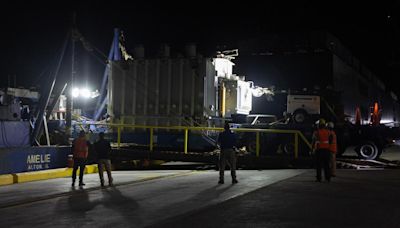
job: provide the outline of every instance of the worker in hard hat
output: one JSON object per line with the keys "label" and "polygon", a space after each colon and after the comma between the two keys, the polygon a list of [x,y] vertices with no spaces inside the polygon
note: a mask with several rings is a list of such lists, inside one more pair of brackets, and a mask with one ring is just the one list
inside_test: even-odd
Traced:
{"label": "worker in hard hat", "polygon": [[236,148],[237,139],[236,135],[230,129],[229,123],[227,121],[224,126],[224,131],[219,134],[217,142],[221,149],[219,159],[219,180],[218,184],[224,184],[224,174],[226,163],[229,165],[231,170],[232,184],[237,184],[238,182],[236,176],[236,161],[237,163],[236,153],[235,146]]}
{"label": "worker in hard hat", "polygon": [[325,180],[329,182],[331,177],[330,162],[331,153],[329,150],[331,142],[330,132],[326,127],[326,122],[323,118],[316,122],[318,128],[314,131],[312,139],[312,144],[313,152],[315,153],[316,161],[316,171],[317,175],[316,177],[316,181],[321,182],[322,178],[321,177],[322,168],[324,171]]}
{"label": "worker in hard hat", "polygon": [[332,122],[328,122],[327,125],[328,130],[330,131],[331,143],[329,149],[331,153],[331,176],[334,177],[336,176],[336,162],[337,144],[337,139],[336,134],[334,130],[334,123]]}

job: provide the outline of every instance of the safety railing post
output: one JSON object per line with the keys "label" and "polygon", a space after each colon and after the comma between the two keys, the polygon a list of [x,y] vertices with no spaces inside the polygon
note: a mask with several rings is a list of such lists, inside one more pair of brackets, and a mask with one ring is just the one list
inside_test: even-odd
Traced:
{"label": "safety railing post", "polygon": [[121,139],[121,128],[119,125],[117,128],[117,148],[120,149]]}
{"label": "safety railing post", "polygon": [[153,147],[154,137],[154,128],[150,128],[150,141],[149,148],[150,146],[150,151],[153,151]]}
{"label": "safety railing post", "polygon": [[296,160],[298,157],[298,148],[299,150],[298,145],[299,147],[298,143],[299,145],[298,138],[298,133],[296,132],[297,133],[293,133],[295,134],[294,141],[294,156]]}
{"label": "safety railing post", "polygon": [[256,132],[256,157],[259,157],[260,153],[260,132]]}
{"label": "safety railing post", "polygon": [[188,150],[188,128],[185,128],[184,133],[185,134],[184,139],[184,153],[187,154]]}
{"label": "safety railing post", "polygon": [[298,134],[301,138],[303,142],[307,145],[310,150],[312,149],[312,145],[310,143],[301,132],[298,132]]}

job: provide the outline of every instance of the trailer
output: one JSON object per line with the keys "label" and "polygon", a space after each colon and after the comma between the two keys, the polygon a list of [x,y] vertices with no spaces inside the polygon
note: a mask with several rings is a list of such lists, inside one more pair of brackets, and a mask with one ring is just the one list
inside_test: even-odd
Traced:
{"label": "trailer", "polygon": [[[238,55],[238,50],[220,52],[214,57],[203,57],[197,54],[195,46],[191,45],[186,46],[186,56],[170,57],[169,46],[162,46],[160,56],[145,58],[143,46],[135,47],[132,60],[110,61],[110,73],[108,77],[108,103],[107,112],[111,117],[111,123],[151,126],[188,126],[221,127],[224,122],[229,121],[233,127],[260,129],[291,130],[299,131],[310,141],[314,129],[313,122],[321,117],[336,123],[340,155],[350,146],[355,146],[357,152],[361,158],[372,159],[379,157],[385,147],[390,144],[391,140],[398,137],[398,129],[382,125],[370,126],[366,120],[368,105],[378,99],[382,107],[389,104],[383,84],[355,58],[351,56],[352,66],[347,62],[348,58],[342,58],[338,53],[342,49],[338,41],[335,48],[328,51],[314,52],[305,59],[322,62],[319,72],[310,74],[307,80],[290,77],[295,84],[302,85],[307,81],[313,81],[313,89],[300,89],[303,93],[297,93],[292,89],[286,89],[287,97],[284,104],[278,104],[279,107],[285,107],[283,121],[276,121],[267,124],[249,120],[249,116],[261,106],[274,106],[277,102],[254,105],[254,97],[266,96],[279,96],[281,92],[276,89],[258,86],[255,83],[233,73],[234,60]],[[293,135],[267,134],[262,133],[258,147],[267,155],[293,154]],[[256,151],[256,133],[241,133],[241,145],[252,154]],[[278,67],[288,58],[298,68],[300,59],[295,56],[282,56],[264,55],[260,58],[268,59]],[[362,120],[360,125],[354,124],[354,114],[357,106],[362,110]],[[381,119],[391,118],[395,120],[398,113],[397,108],[385,109],[395,112],[389,118],[387,112],[381,113]],[[201,138],[213,144],[215,137],[207,132],[200,132]],[[243,57],[242,62],[247,58],[252,60],[251,66],[255,64],[266,66],[260,62],[258,56]],[[299,72],[302,77],[307,75],[304,70],[308,63],[303,61],[304,65]],[[300,148],[302,154],[307,155],[310,149],[305,146]],[[321,80],[320,73],[327,75],[327,80]],[[280,72],[287,78],[287,69]],[[326,39],[335,39],[328,35]],[[291,84],[287,79],[284,84]],[[395,100],[392,107],[397,107]],[[342,97],[352,97],[346,100]],[[370,95],[375,98],[367,99]],[[356,65],[359,69],[355,70]]]}

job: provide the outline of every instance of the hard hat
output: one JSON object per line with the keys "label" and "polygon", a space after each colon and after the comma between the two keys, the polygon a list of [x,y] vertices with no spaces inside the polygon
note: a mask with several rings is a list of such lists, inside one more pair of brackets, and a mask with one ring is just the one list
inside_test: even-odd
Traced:
{"label": "hard hat", "polygon": [[327,125],[328,128],[332,128],[333,130],[334,126],[334,123],[332,122],[328,122]]}
{"label": "hard hat", "polygon": [[321,126],[321,125],[325,125],[326,123],[325,119],[322,118],[317,121],[318,123],[317,124]]}

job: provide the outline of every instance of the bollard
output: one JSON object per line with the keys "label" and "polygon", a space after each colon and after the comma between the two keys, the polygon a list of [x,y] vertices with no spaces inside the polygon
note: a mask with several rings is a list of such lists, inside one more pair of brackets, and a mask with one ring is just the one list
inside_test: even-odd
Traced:
{"label": "bollard", "polygon": [[69,155],[68,156],[68,163],[67,161],[68,168],[73,168],[74,161],[73,160],[73,155],[71,154]]}

